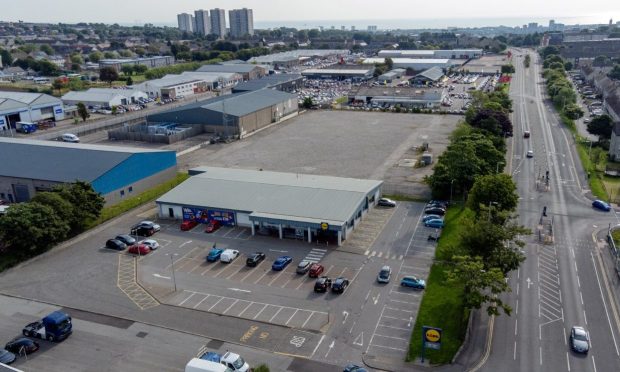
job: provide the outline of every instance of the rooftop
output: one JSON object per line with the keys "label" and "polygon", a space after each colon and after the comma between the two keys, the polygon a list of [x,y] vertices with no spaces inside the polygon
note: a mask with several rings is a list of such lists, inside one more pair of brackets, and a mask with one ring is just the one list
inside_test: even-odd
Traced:
{"label": "rooftop", "polygon": [[30,105],[36,105],[49,103],[50,104],[60,104],[60,100],[57,98],[47,94],[39,93],[13,92],[14,91],[0,91],[0,100],[4,99],[8,99],[19,102],[23,104]]}

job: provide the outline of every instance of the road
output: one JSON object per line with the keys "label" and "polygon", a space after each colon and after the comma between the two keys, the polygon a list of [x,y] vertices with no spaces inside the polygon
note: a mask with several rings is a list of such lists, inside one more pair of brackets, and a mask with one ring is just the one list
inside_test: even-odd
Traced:
{"label": "road", "polygon": [[[527,244],[523,251],[527,258],[518,271],[510,276],[509,283],[513,291],[505,298],[513,308],[512,316],[500,316],[495,319],[490,354],[479,370],[484,371],[508,370],[513,371],[620,371],[620,338],[617,305],[608,295],[608,285],[605,279],[593,233],[611,223],[618,224],[616,213],[599,212],[590,208],[591,201],[584,196],[589,192],[584,172],[576,155],[572,135],[565,129],[559,126],[559,122],[548,102],[544,101],[544,84],[541,74],[542,68],[538,55],[528,50],[513,50],[515,70],[510,92],[513,102],[514,136],[509,168],[517,185],[520,198],[518,213],[520,223],[532,230],[534,234],[524,238]],[[575,325],[582,325],[591,333],[591,351],[587,356],[574,353],[570,350],[569,342],[570,328]],[[544,244],[539,241],[539,225],[544,206],[547,208],[547,221],[553,220],[554,243]],[[525,68],[523,64],[524,53],[530,53],[532,60],[531,67]],[[530,130],[532,134],[530,139],[523,138],[523,130]],[[545,186],[545,175],[549,170],[549,188]],[[534,158],[524,156],[529,149],[534,151]]]}

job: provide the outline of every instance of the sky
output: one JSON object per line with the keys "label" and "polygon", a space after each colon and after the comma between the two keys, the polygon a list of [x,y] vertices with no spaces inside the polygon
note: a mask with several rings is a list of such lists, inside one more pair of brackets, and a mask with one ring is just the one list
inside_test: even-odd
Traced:
{"label": "sky", "polygon": [[293,23],[303,21],[330,21],[354,24],[354,20],[383,20],[382,24],[390,20],[432,20],[436,23],[445,19],[445,26],[460,26],[472,23],[472,19],[480,20],[487,19],[491,23],[500,21],[508,26],[521,25],[524,19],[554,19],[565,22],[572,20],[576,23],[607,23],[611,17],[620,22],[620,0],[517,0],[513,1],[471,0],[442,0],[438,1],[418,0],[303,0],[105,0],[0,0],[0,21],[18,21],[59,23],[94,22],[128,24],[161,23],[176,24],[176,14],[184,12],[192,13],[196,9],[222,8],[226,10],[245,7],[253,9],[256,27],[271,22]]}

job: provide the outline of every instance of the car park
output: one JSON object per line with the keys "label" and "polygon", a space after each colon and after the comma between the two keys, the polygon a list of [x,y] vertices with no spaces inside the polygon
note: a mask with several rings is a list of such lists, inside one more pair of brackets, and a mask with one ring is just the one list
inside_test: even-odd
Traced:
{"label": "car park", "polygon": [[342,293],[345,291],[349,284],[349,280],[343,277],[339,277],[334,280],[332,284],[331,289],[333,293]]}
{"label": "car park", "polygon": [[145,237],[153,235],[156,232],[152,227],[137,225],[133,227],[132,226],[131,233],[134,235],[139,236],[143,236]]}
{"label": "car park", "polygon": [[219,221],[215,220],[210,220],[207,225],[205,231],[207,233],[212,233],[219,229],[221,225]]}
{"label": "car park", "polygon": [[13,353],[5,349],[0,349],[0,363],[8,365],[12,363],[16,360],[16,355]]}
{"label": "car park", "polygon": [[401,281],[400,285],[404,287],[408,287],[416,289],[425,289],[425,280],[412,276],[406,276],[401,279]]}
{"label": "car park", "polygon": [[215,262],[219,260],[221,255],[223,251],[223,249],[220,249],[215,247],[211,249],[206,258],[206,261],[209,262]]}
{"label": "car park", "polygon": [[312,263],[310,267],[308,272],[308,276],[312,278],[316,278],[321,274],[324,272],[324,266],[317,263]]}
{"label": "car park", "polygon": [[147,239],[142,241],[141,240],[140,244],[143,244],[150,248],[151,250],[155,250],[160,247],[159,243],[156,240],[152,239]]}
{"label": "car park", "polygon": [[248,257],[246,261],[246,265],[249,267],[255,267],[266,258],[265,254],[261,252],[256,252]]}
{"label": "car park", "polygon": [[599,199],[592,201],[592,206],[593,208],[608,212],[612,209],[610,204],[607,203],[601,200],[597,200]]}
{"label": "car park", "polygon": [[392,273],[390,266],[383,266],[380,271],[377,277],[377,282],[382,283],[389,283]]}
{"label": "car park", "polygon": [[309,270],[311,265],[311,262],[306,260],[302,260],[298,265],[296,271],[297,274],[301,274],[302,275],[306,274]]}
{"label": "car park", "polygon": [[443,228],[444,226],[444,220],[442,219],[431,219],[426,221],[425,220],[424,225],[427,227],[439,228]]}
{"label": "car park", "polygon": [[79,143],[80,141],[79,137],[74,134],[70,133],[66,133],[61,136],[61,140],[64,142],[75,143]]}
{"label": "car park", "polygon": [[8,342],[5,346],[5,349],[10,352],[18,355],[31,354],[39,349],[39,345],[37,342],[25,337],[18,337]]}
{"label": "car park", "polygon": [[588,354],[590,347],[589,334],[583,327],[579,326],[572,326],[570,334],[570,345],[572,350],[578,353]]}
{"label": "car park", "polygon": [[230,249],[226,249],[221,253],[220,258],[220,262],[225,263],[230,263],[239,256],[239,251],[237,250]]}
{"label": "car park", "polygon": [[280,271],[285,269],[292,261],[292,257],[288,256],[280,256],[273,262],[272,266],[272,270],[276,271]]}
{"label": "car park", "polygon": [[194,220],[186,220],[181,223],[180,228],[183,231],[188,231],[192,229],[199,224],[198,223],[198,222]]}
{"label": "car park", "polygon": [[326,292],[329,287],[330,289],[332,285],[332,281],[329,277],[325,276],[322,276],[316,280],[314,287],[314,291],[317,292]]}
{"label": "car park", "polygon": [[127,245],[123,242],[117,239],[110,239],[106,241],[106,243],[105,247],[109,249],[117,250],[121,251],[126,249]]}
{"label": "car park", "polygon": [[119,234],[121,235],[117,235],[114,239],[118,240],[122,242],[127,245],[131,245],[136,243],[136,239],[131,236],[127,234]]}
{"label": "car park", "polygon": [[395,201],[392,200],[387,198],[382,198],[378,200],[378,205],[380,206],[391,207],[395,207],[396,205]]}
{"label": "car park", "polygon": [[147,245],[143,244],[136,244],[129,246],[127,250],[128,253],[142,255],[146,255],[151,252],[151,250]]}

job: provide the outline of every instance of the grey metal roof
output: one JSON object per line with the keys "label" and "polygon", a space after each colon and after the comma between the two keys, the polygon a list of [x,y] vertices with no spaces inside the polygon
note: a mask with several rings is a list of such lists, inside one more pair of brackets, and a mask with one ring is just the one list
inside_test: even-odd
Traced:
{"label": "grey metal roof", "polygon": [[126,98],[126,97],[118,92],[104,92],[92,91],[71,91],[67,93],[61,97],[63,101],[72,101],[95,102],[109,102],[118,97]]}
{"label": "grey metal roof", "polygon": [[160,150],[111,146],[95,145],[8,138],[0,138],[0,176],[61,182],[72,182],[76,180],[91,182],[112,168],[136,153],[143,153],[160,152]]}
{"label": "grey metal roof", "polygon": [[38,93],[15,92],[7,91],[0,91],[0,99],[5,98],[14,100],[28,105],[57,104],[61,104],[61,100],[48,94]]}
{"label": "grey metal roof", "polygon": [[207,167],[202,167],[192,171],[205,171],[195,175],[158,199],[156,203],[163,203],[234,210],[273,215],[288,216],[292,219],[326,220],[341,224],[349,220],[368,194],[381,185],[382,181],[369,180],[277,172]]}
{"label": "grey metal roof", "polygon": [[28,106],[27,104],[12,99],[4,98],[0,98],[0,112],[5,112],[16,111],[27,110]]}
{"label": "grey metal roof", "polygon": [[215,65],[204,65],[199,68],[196,72],[219,72],[240,73],[249,73],[255,69],[261,68],[257,66],[252,64],[245,64],[237,63],[239,64]]}
{"label": "grey metal roof", "polygon": [[424,71],[417,75],[415,77],[420,76],[428,78],[429,80],[436,81],[440,79],[444,74],[443,70],[439,67],[438,66],[434,66]]}
{"label": "grey metal roof", "polygon": [[254,91],[239,95],[233,95],[228,99],[219,101],[201,106],[206,109],[227,114],[240,117],[291,99],[296,99],[296,96],[288,93],[270,89],[261,89],[263,90]]}
{"label": "grey metal roof", "polygon": [[241,83],[240,83],[233,88],[234,92],[243,91],[249,91],[258,90],[264,88],[271,88],[281,84],[289,83],[303,78],[303,76],[296,74],[272,74],[259,79],[256,79]]}

